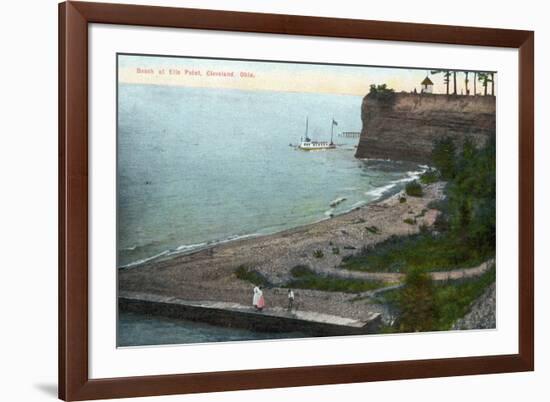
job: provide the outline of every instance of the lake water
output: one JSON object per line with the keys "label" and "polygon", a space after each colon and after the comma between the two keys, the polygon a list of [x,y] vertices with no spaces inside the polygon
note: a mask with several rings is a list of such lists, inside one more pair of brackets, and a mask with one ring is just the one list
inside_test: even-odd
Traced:
{"label": "lake water", "polygon": [[[330,140],[332,118],[338,122],[335,133],[361,130],[361,97],[345,95],[229,90],[146,85],[120,84],[118,94],[118,175],[117,180],[118,266],[123,267],[237,238],[271,233],[321,220],[380,198],[415,177],[422,170],[418,165],[396,162],[359,160],[353,157],[358,138],[348,139],[335,135],[334,140],[338,145],[336,150],[309,152],[297,150],[288,144],[298,144],[305,131],[305,119],[309,116],[309,136],[315,140]],[[335,208],[330,207],[331,201],[343,197],[347,199]]]}
{"label": "lake water", "polygon": [[117,346],[119,347],[132,346],[160,345],[219,342],[296,338],[302,338],[308,336],[300,332],[274,333],[255,332],[243,329],[217,326],[192,321],[155,316],[123,311],[119,311]]}

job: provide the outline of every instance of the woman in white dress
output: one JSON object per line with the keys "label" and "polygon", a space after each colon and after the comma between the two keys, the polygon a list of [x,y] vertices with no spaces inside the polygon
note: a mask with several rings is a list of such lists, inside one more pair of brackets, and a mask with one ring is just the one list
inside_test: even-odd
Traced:
{"label": "woman in white dress", "polygon": [[252,303],[255,308],[258,309],[258,303],[260,299],[260,297],[262,293],[259,287],[257,286],[255,286],[253,290],[253,299]]}
{"label": "woman in white dress", "polygon": [[263,309],[265,306],[265,300],[263,294],[263,292],[261,286],[259,288],[259,298],[256,306],[259,311],[263,310]]}

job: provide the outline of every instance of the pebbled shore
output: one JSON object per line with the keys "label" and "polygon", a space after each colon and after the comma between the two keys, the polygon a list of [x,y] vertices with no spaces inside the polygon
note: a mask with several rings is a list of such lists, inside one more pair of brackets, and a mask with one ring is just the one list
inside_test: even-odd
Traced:
{"label": "pebbled shore", "polygon": [[[312,224],[265,236],[243,239],[210,247],[191,254],[176,256],[169,259],[149,262],[129,269],[120,269],[118,275],[119,291],[129,291],[175,297],[188,300],[199,300],[250,304],[252,299],[252,285],[248,282],[240,280],[234,274],[235,269],[241,265],[254,269],[266,277],[274,286],[263,291],[268,308],[286,306],[286,289],[279,288],[290,279],[290,271],[294,266],[302,264],[307,265],[317,272],[332,274],[343,258],[358,251],[362,247],[380,242],[393,235],[405,235],[418,232],[421,225],[432,226],[440,211],[428,208],[429,203],[443,198],[444,183],[439,182],[424,187],[424,197],[408,197],[406,202],[400,204],[399,199],[402,193],[396,194],[384,200],[372,203],[341,215]],[[298,309],[358,319],[373,313],[384,313],[384,306],[371,304],[368,300],[350,301],[350,294],[297,289],[295,303]],[[404,219],[417,217],[415,225],[405,223]],[[323,258],[315,258],[314,250],[323,251]],[[378,229],[376,235],[366,229],[374,226]],[[333,252],[333,248],[338,248],[338,255]]]}

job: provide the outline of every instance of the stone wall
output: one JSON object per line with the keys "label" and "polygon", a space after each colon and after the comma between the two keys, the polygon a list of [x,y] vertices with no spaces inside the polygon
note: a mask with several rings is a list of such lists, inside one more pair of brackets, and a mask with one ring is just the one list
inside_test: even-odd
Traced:
{"label": "stone wall", "polygon": [[313,336],[329,336],[352,335],[378,333],[382,318],[378,315],[364,326],[360,328],[303,320],[291,317],[286,317],[251,311],[237,311],[228,309],[212,308],[180,303],[155,301],[125,297],[118,297],[119,310],[126,311],[200,322],[227,327],[240,328],[260,332],[299,332]]}

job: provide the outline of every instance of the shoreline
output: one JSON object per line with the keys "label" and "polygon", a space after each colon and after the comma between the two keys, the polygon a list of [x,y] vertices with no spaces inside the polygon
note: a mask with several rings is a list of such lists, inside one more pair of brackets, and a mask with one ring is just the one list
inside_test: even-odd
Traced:
{"label": "shoreline", "polygon": [[324,214],[324,217],[309,223],[285,229],[278,231],[262,233],[262,230],[255,233],[233,235],[225,239],[211,240],[199,243],[195,248],[193,245],[181,245],[173,249],[164,250],[152,256],[143,258],[118,267],[117,270],[138,269],[142,266],[152,263],[190,255],[218,246],[243,240],[254,239],[269,236],[282,234],[286,232],[295,230],[317,224],[329,220],[341,217],[359,209],[364,208],[370,205],[382,202],[390,198],[403,191],[403,187],[399,184],[405,184],[410,181],[417,180],[421,173],[402,179],[398,180],[392,184],[392,187],[384,191],[379,197],[369,201],[362,202],[362,205],[352,206],[358,203],[353,204],[350,208],[340,213],[333,215],[328,215]]}
{"label": "shoreline", "polygon": [[[291,278],[290,270],[297,265],[307,265],[318,274],[326,274],[338,267],[343,257],[355,253],[363,247],[380,242],[393,235],[405,235],[417,233],[421,225],[432,226],[440,211],[428,208],[430,202],[442,199],[445,182],[439,182],[424,186],[424,196],[419,198],[406,196],[407,202],[399,202],[403,190],[345,213],[313,223],[271,234],[237,240],[215,245],[183,255],[152,261],[127,269],[118,269],[119,292],[134,291],[193,300],[221,301],[250,304],[253,284],[236,278],[235,271],[240,265],[248,267],[264,276],[274,286],[264,291],[268,307],[286,305],[286,289],[282,288]],[[350,302],[347,293],[299,289],[295,290],[296,300],[301,309],[359,319],[374,312],[381,312],[382,306],[372,305],[364,301]],[[416,217],[417,223],[413,225],[404,222],[407,217]],[[314,257],[315,250],[322,250],[323,258]],[[376,227],[376,234],[366,229]]]}

